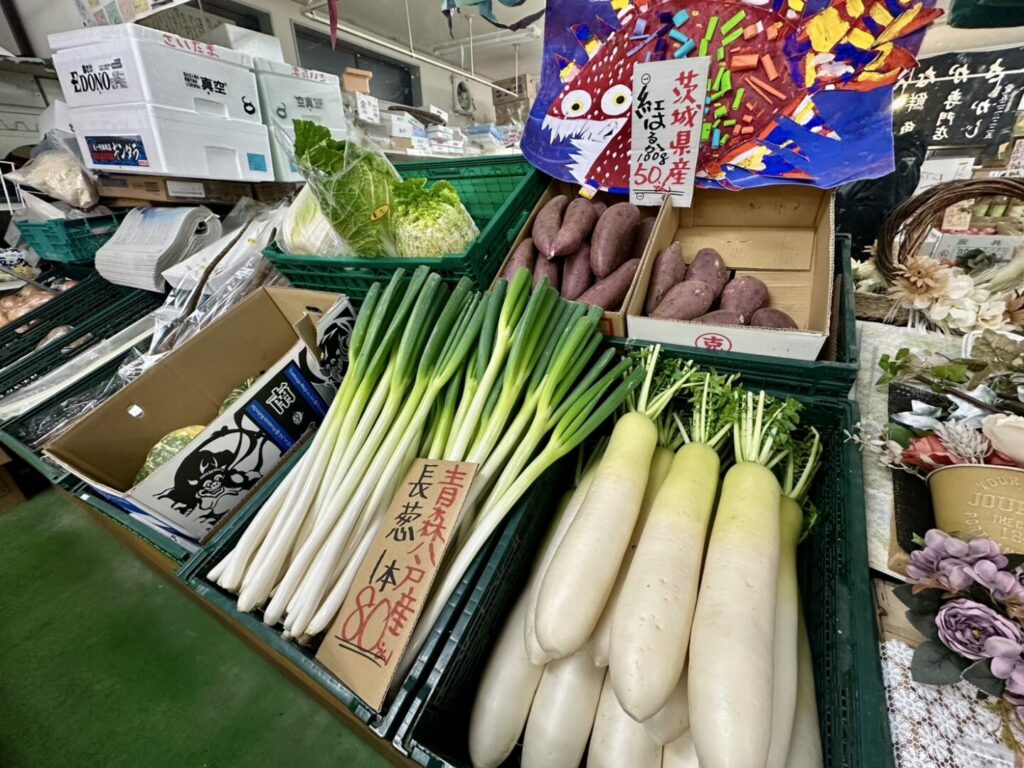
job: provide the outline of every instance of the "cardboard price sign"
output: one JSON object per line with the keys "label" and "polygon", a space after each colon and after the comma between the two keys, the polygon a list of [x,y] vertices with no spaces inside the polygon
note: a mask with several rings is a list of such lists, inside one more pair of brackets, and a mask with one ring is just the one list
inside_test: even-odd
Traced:
{"label": "cardboard price sign", "polygon": [[478,466],[472,463],[416,459],[391,503],[379,532],[361,565],[350,591],[315,658],[372,708],[380,711],[401,658],[411,637],[451,538],[456,530]]}
{"label": "cardboard price sign", "polygon": [[632,121],[630,157],[630,202],[639,205],[660,205],[664,194],[669,194],[674,207],[689,207],[692,199],[703,121],[710,57],[696,57],[635,64],[633,72]]}

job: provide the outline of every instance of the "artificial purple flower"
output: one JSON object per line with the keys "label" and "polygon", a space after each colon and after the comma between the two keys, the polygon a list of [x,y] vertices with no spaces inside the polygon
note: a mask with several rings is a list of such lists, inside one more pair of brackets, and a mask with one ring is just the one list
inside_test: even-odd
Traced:
{"label": "artificial purple flower", "polygon": [[990,667],[993,676],[1006,681],[1006,690],[1013,694],[1024,697],[1024,647],[1021,643],[1005,637],[991,636],[986,639],[983,648],[985,654],[991,658]]}
{"label": "artificial purple flower", "polygon": [[995,542],[987,538],[978,538],[966,542],[951,536],[938,529],[930,529],[925,536],[925,547],[910,554],[911,561],[906,570],[908,577],[915,582],[934,582],[947,591],[956,592],[967,590],[976,580],[970,568],[981,562],[990,562],[997,570],[1005,568],[1008,562]]}
{"label": "artificial purple flower", "polygon": [[965,658],[976,660],[990,657],[985,648],[986,642],[992,638],[1006,638],[1024,647],[1024,633],[1019,625],[984,605],[967,599],[954,599],[944,604],[939,610],[935,620],[939,637],[946,646]]}
{"label": "artificial purple flower", "polygon": [[976,582],[986,588],[995,600],[1002,603],[1014,602],[1024,604],[1024,585],[1020,580],[1019,574],[1000,569],[993,560],[982,560],[967,568],[968,572]]}

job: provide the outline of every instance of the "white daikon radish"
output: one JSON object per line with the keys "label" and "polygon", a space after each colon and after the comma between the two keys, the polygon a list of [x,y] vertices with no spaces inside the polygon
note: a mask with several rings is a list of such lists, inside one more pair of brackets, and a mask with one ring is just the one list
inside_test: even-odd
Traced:
{"label": "white daikon radish", "polygon": [[799,615],[798,644],[798,694],[792,732],[786,764],[787,768],[823,768],[823,756],[812,658],[806,625],[801,611]]}
{"label": "white daikon radish", "polygon": [[650,738],[643,725],[635,721],[621,708],[608,678],[606,678],[603,685],[589,747],[586,768],[660,768],[662,760],[662,747]]}
{"label": "white daikon radish", "polygon": [[688,679],[691,731],[702,768],[765,768],[770,745],[773,690],[773,656],[780,536],[779,525],[781,488],[770,468],[786,457],[799,408],[798,403],[776,401],[763,394],[740,393],[739,414],[733,437],[736,464],[726,473],[707,551],[691,635]]}
{"label": "white daikon radish", "polygon": [[524,735],[521,768],[566,768],[578,766],[582,758],[592,729],[605,675],[604,669],[594,667],[588,652],[583,652],[550,662],[545,668],[534,698]]}
{"label": "white daikon radish", "polygon": [[679,738],[664,747],[663,754],[662,768],[701,768],[694,746],[691,733],[688,731]]}
{"label": "white daikon radish", "polygon": [[667,475],[674,456],[673,450],[660,445],[655,449],[648,478],[648,482],[640,512],[629,547],[624,557],[611,593],[597,625],[590,645],[595,665],[603,667],[608,666],[611,640],[612,617],[643,529],[658,491]]}
{"label": "white daikon radish", "polygon": [[659,712],[642,723],[648,734],[655,743],[666,745],[676,740],[689,730],[689,712],[686,669],[683,673],[672,695]]}
{"label": "white daikon radish", "polygon": [[504,762],[515,746],[523,730],[544,668],[533,665],[527,657],[523,637],[523,627],[529,594],[524,591],[507,620],[483,673],[474,703],[469,728],[469,751],[474,768],[495,768]]}
{"label": "white daikon radish", "polygon": [[637,721],[648,720],[666,704],[681,677],[686,657],[708,527],[718,487],[720,463],[717,451],[728,438],[732,425],[732,380],[708,372],[702,376],[700,385],[692,391],[689,424],[677,422],[686,444],[680,448],[656,497],[628,573],[612,621],[609,669],[616,694],[624,709]]}
{"label": "white daikon radish", "polygon": [[544,549],[543,554],[529,585],[528,603],[524,621],[524,636],[527,655],[533,664],[542,666],[551,660],[539,643],[536,636],[535,617],[537,598],[544,575],[559,545],[580,508],[592,481],[595,470],[592,466],[583,476],[576,488],[569,497],[559,515],[558,520]]}
{"label": "white daikon radish", "polygon": [[577,652],[591,636],[612,589],[639,514],[647,484],[651,460],[657,444],[658,430],[654,422],[691,375],[692,368],[681,369],[677,360],[657,366],[659,347],[645,349],[647,377],[636,400],[630,395],[630,411],[618,419],[589,490],[580,509],[545,573],[538,598],[536,614],[536,633],[541,647],[554,658],[561,658]]}
{"label": "white daikon radish", "polygon": [[798,678],[799,593],[797,579],[797,547],[804,524],[804,515],[801,507],[818,466],[821,453],[821,445],[818,433],[812,429],[809,438],[796,444],[791,452],[782,477],[782,489],[780,529],[781,542],[776,607],[774,653],[774,671],[771,744],[767,766],[771,768],[786,768],[797,698]]}

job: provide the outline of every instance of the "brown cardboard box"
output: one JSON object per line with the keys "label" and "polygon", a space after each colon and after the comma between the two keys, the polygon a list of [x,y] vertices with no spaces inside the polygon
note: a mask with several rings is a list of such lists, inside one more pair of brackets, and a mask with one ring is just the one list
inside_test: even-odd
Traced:
{"label": "brown cardboard box", "polygon": [[257,201],[270,204],[293,198],[299,191],[304,184],[301,182],[261,182],[253,184],[254,197]]}
{"label": "brown cardboard box", "polygon": [[[644,250],[641,260],[641,265],[620,310],[615,312],[605,311],[598,325],[598,330],[606,336],[623,338],[626,334],[626,309],[630,304],[631,298],[638,285],[640,275],[644,270],[644,262],[653,259],[651,248],[653,236]],[[565,194],[572,198],[578,193],[578,186],[558,181],[552,181],[548,188],[538,201],[520,232],[495,278],[495,282],[499,279],[508,260],[522,241],[531,235],[534,221],[538,213],[550,199],[560,194]],[[602,194],[597,195],[594,199],[604,202],[609,205],[619,202],[624,202],[625,198]],[[653,207],[640,209],[647,216],[655,217],[661,214],[661,209]],[[659,225],[655,225],[655,233]]]}
{"label": "brown cardboard box", "polygon": [[148,176],[125,174],[98,174],[97,189],[101,197],[153,202],[198,204],[211,203],[233,204],[243,197],[253,197],[253,185],[247,182],[184,179],[160,176]]}
{"label": "brown cardboard box", "polygon": [[359,69],[351,67],[346,67],[342,74],[342,90],[348,92],[370,95],[370,82],[373,76],[371,71]]}
{"label": "brown cardboard box", "polygon": [[513,96],[499,91],[492,91],[492,99],[495,106],[524,99],[530,102],[535,100],[539,89],[540,79],[538,75],[522,74],[517,77],[494,81],[494,85],[512,92],[518,95]]}
{"label": "brown cardboard box", "polygon": [[691,208],[673,208],[667,200],[648,248],[655,255],[674,241],[680,241],[686,261],[691,261],[701,248],[715,248],[736,276],[751,275],[764,281],[770,292],[770,306],[789,313],[801,330],[796,331],[738,326],[722,326],[645,317],[643,310],[654,259],[647,259],[641,266],[639,278],[629,298],[627,328],[630,338],[688,346],[808,360],[816,360],[829,334],[833,291],[834,237],[833,194],[827,190],[794,185],[733,192],[696,189]]}
{"label": "brown cardboard box", "polygon": [[[259,289],[43,447],[46,455],[130,512],[154,518],[199,541],[229,515],[261,478],[270,473],[294,444],[325,415],[336,386],[331,374],[338,369],[355,313],[346,297],[330,293],[276,287]],[[138,483],[135,479],[151,448],[169,432],[191,425],[205,425],[205,429],[167,462]],[[225,398],[250,377],[256,380],[233,404],[221,411]],[[322,366],[315,347],[327,349],[328,359]],[[314,327],[309,315],[319,318]]]}

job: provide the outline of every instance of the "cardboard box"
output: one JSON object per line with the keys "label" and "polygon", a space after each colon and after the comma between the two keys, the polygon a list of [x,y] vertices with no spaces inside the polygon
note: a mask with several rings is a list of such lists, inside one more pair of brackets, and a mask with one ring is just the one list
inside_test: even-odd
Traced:
{"label": "cardboard box", "polygon": [[736,276],[751,275],[763,280],[770,291],[770,306],[789,313],[800,327],[799,331],[705,324],[652,318],[642,314],[654,261],[653,256],[642,262],[638,281],[628,300],[627,328],[630,338],[703,348],[809,360],[816,360],[829,334],[833,291],[834,237],[833,195],[829,191],[803,186],[778,186],[740,192],[695,190],[692,209],[673,208],[666,201],[648,248],[655,255],[674,241],[680,241],[686,261],[691,261],[701,248],[715,248]]}
{"label": "cardboard box", "polygon": [[496,86],[514,92],[516,96],[501,92],[492,90],[492,101],[495,106],[525,99],[529,102],[534,101],[539,90],[540,80],[538,75],[522,74],[516,77],[493,81]]}
{"label": "cardboard box", "polygon": [[98,193],[102,197],[128,199],[153,202],[198,204],[209,203],[233,204],[243,197],[254,197],[254,185],[246,182],[200,180],[153,176],[139,176],[124,174],[98,174],[96,180]]}
{"label": "cardboard box", "polygon": [[[641,257],[641,265],[620,310],[616,311],[605,311],[598,325],[598,329],[602,334],[612,337],[626,337],[626,309],[630,304],[631,298],[638,285],[640,275],[643,271],[645,261],[653,259],[651,249],[652,237],[645,248]],[[492,284],[496,283],[502,274],[509,259],[521,242],[531,235],[536,216],[546,203],[559,194],[565,194],[571,198],[577,195],[579,186],[553,180],[547,189],[537,202],[517,237]],[[594,199],[610,205],[619,202],[623,202],[624,198],[599,193]],[[661,208],[640,208],[645,215],[656,216],[661,215]]]}
{"label": "cardboard box", "polygon": [[[78,420],[70,429],[44,446],[45,454],[124,509],[152,516],[199,541],[219,522],[228,516],[261,478],[274,470],[283,455],[307,430],[322,421],[342,374],[354,312],[346,296],[287,288],[261,288],[91,412]],[[151,447],[171,431],[190,425],[208,425],[198,437],[137,485],[133,482]],[[226,396],[252,376],[257,380],[238,400],[218,415]]]}
{"label": "cardboard box", "polygon": [[530,99],[521,99],[517,100],[495,105],[496,122],[500,125],[518,124],[521,125],[525,124],[529,116],[532,103]]}
{"label": "cardboard box", "polygon": [[342,90],[349,92],[370,95],[370,82],[373,76],[371,71],[359,69],[351,67],[346,67],[342,74]]}
{"label": "cardboard box", "polygon": [[302,188],[304,182],[267,182],[253,184],[254,199],[260,202],[267,203],[276,203],[282,201],[290,201]]}
{"label": "cardboard box", "polygon": [[993,261],[1003,263],[1011,261],[1014,257],[1015,252],[1024,245],[1024,239],[1018,236],[1007,234],[985,235],[976,235],[957,233],[950,233],[939,236],[932,253],[932,257],[944,261],[958,261],[969,252],[979,250],[991,257]]}

